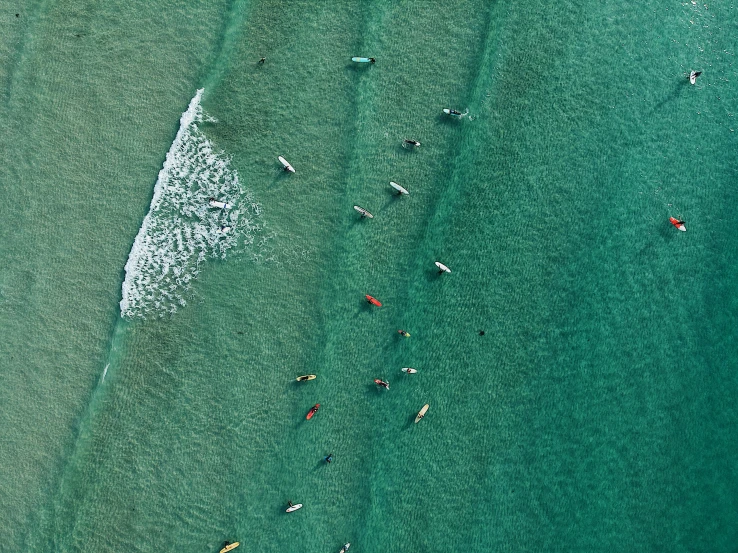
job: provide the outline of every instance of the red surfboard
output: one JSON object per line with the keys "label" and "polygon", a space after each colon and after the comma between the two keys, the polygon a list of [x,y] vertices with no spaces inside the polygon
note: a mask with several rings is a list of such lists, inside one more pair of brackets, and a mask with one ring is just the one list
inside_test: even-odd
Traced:
{"label": "red surfboard", "polygon": [[686,231],[686,228],[683,221],[681,221],[673,217],[669,218],[671,224],[681,231]]}
{"label": "red surfboard", "polygon": [[320,404],[316,404],[311,408],[306,417],[307,420],[310,420],[315,413],[320,408]]}
{"label": "red surfboard", "polygon": [[367,295],[365,296],[369,303],[370,303],[376,306],[380,307],[383,305],[377,299],[369,295]]}

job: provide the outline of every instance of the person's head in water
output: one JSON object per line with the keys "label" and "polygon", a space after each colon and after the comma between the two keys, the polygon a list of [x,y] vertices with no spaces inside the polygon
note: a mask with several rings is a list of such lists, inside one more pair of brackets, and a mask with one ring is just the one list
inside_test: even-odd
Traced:
{"label": "person's head in water", "polygon": [[374,64],[376,61],[376,59],[372,57],[370,58],[369,59],[372,64]]}
{"label": "person's head in water", "polygon": [[480,330],[479,333],[480,336],[484,336],[485,335],[485,331],[484,330]]}

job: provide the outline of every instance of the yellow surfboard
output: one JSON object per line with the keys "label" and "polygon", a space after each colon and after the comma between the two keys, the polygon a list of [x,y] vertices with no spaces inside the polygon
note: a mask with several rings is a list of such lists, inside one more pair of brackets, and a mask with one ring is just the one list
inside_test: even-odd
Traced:
{"label": "yellow surfboard", "polygon": [[236,548],[240,545],[239,542],[235,542],[228,545],[220,550],[220,553],[226,553]]}
{"label": "yellow surfboard", "polygon": [[299,382],[312,380],[316,378],[316,375],[312,374],[310,375],[305,375],[297,377],[296,380]]}

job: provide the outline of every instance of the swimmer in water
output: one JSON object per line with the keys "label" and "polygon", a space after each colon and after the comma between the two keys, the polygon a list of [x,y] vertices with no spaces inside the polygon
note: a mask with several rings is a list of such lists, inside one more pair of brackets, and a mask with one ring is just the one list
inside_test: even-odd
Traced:
{"label": "swimmer in water", "polygon": [[421,143],[415,140],[405,139],[403,142],[403,146],[408,146],[419,147]]}

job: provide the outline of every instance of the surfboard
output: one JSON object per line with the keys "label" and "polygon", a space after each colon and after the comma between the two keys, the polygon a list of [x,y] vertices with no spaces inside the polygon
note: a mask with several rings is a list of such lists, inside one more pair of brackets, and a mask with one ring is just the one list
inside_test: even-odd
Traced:
{"label": "surfboard", "polygon": [[316,375],[312,374],[308,375],[306,375],[297,377],[296,380],[296,381],[300,382],[303,381],[307,381],[312,380],[316,378]]}
{"label": "surfboard", "polygon": [[678,230],[686,232],[686,228],[684,224],[682,223],[677,219],[673,217],[668,218],[673,226],[674,225]]}
{"label": "surfboard", "polygon": [[239,542],[235,542],[226,546],[220,550],[220,553],[226,553],[238,547],[240,544]]}
{"label": "surfboard", "polygon": [[226,210],[231,208],[231,204],[224,202],[218,201],[213,198],[209,199],[209,204],[212,208],[213,207]]}
{"label": "surfboard", "polygon": [[408,374],[413,374],[417,373],[417,370],[412,368],[401,368],[402,372],[404,372]]}
{"label": "surfboard", "polygon": [[398,330],[398,334],[399,333],[406,338],[411,336],[411,334],[407,332],[402,330]]}
{"label": "surfboard", "polygon": [[444,108],[442,113],[456,117],[463,117],[464,114],[457,112],[457,110],[453,110],[446,108]]}
{"label": "surfboard", "polygon": [[429,407],[429,404],[425,404],[422,408],[417,415],[415,419],[415,423],[418,423],[425,415]]}
{"label": "surfboard", "polygon": [[313,408],[312,407],[308,413],[307,412],[306,419],[309,420],[310,420],[320,407],[320,404],[316,404]]}
{"label": "surfboard", "polygon": [[353,57],[350,59],[354,62],[363,63],[370,63],[371,61],[371,59],[366,57]]}
{"label": "surfboard", "polygon": [[354,209],[359,212],[362,216],[370,218],[371,218],[375,217],[369,212],[360,206],[354,205]]}
{"label": "surfboard", "polygon": [[373,305],[380,307],[382,306],[381,302],[380,302],[375,298],[369,295],[365,295],[366,299]]}
{"label": "surfboard", "polygon": [[691,84],[694,85],[696,82],[696,72],[691,70],[689,78]]}
{"label": "surfboard", "polygon": [[346,543],[340,551],[339,553],[344,553],[349,549],[351,544],[350,543]]}
{"label": "surfboard", "polygon": [[290,172],[295,173],[295,169],[281,156],[278,156],[278,160],[281,162],[285,169],[289,171]]}
{"label": "surfboard", "polygon": [[303,505],[301,504],[294,504],[286,509],[287,514],[288,513],[293,512],[303,507]]}
{"label": "surfboard", "polygon": [[409,195],[409,192],[404,188],[398,184],[396,183],[391,181],[390,184],[391,187],[396,190],[402,195]]}
{"label": "surfboard", "polygon": [[448,267],[441,263],[437,261],[436,260],[435,264],[439,269],[440,270],[444,272],[451,273],[451,271]]}

